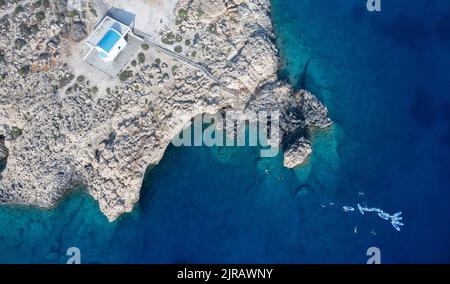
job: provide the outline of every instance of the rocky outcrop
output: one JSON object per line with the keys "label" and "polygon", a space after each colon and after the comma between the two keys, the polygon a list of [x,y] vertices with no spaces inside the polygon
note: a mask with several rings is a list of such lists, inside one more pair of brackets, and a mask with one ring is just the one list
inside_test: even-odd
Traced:
{"label": "rocky outcrop", "polygon": [[332,122],[328,115],[328,109],[312,94],[310,92],[304,91],[301,98],[300,107],[300,111],[304,118],[306,125],[318,128],[327,128],[331,126]]}
{"label": "rocky outcrop", "polygon": [[312,153],[312,149],[309,141],[303,137],[299,137],[299,138],[295,140],[289,144],[285,147],[284,158],[284,166],[288,168],[293,168],[304,163],[310,155]]}
{"label": "rocky outcrop", "polygon": [[[181,61],[146,48],[139,51],[144,55],[128,64],[119,78],[111,78],[94,85],[94,77],[82,74],[73,57],[83,57],[76,44],[97,24],[94,16],[90,16],[87,1],[70,1],[72,9],[82,10],[72,14],[58,2],[48,7],[36,6],[36,0],[23,5],[24,11],[1,19],[0,40],[2,83],[0,87],[0,136],[4,136],[8,155],[6,168],[1,172],[0,187],[0,202],[29,204],[45,207],[53,206],[67,190],[82,184],[98,202],[102,211],[112,221],[125,212],[130,212],[139,198],[142,181],[147,167],[159,163],[172,139],[189,124],[192,118],[204,113],[213,114],[222,110],[238,110],[244,112],[280,112],[280,131],[276,134],[285,153],[285,166],[293,167],[305,162],[311,151],[308,134],[311,127],[327,127],[331,125],[326,108],[310,93],[304,90],[294,91],[288,83],[279,81],[276,75],[279,62],[271,24],[269,0],[180,0],[175,11],[176,21],[160,31],[161,46],[189,59]],[[16,38],[23,39],[25,44],[20,50],[13,48]],[[244,115],[242,119],[252,119]]]}
{"label": "rocky outcrop", "polygon": [[84,23],[81,21],[77,21],[72,24],[71,40],[75,42],[79,42],[85,38],[86,38],[87,35]]}

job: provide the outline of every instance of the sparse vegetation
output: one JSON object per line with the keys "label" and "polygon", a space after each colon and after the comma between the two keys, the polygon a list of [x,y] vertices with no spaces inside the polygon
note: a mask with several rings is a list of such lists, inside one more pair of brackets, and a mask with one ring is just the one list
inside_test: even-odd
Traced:
{"label": "sparse vegetation", "polygon": [[179,9],[178,11],[178,15],[181,19],[186,20],[188,19],[188,11],[184,9]]}
{"label": "sparse vegetation", "polygon": [[99,87],[95,86],[90,89],[93,94],[96,94],[98,92],[98,88]]}
{"label": "sparse vegetation", "polygon": [[31,34],[35,34],[39,32],[40,28],[39,30],[38,24],[34,24],[30,26],[30,30]]}
{"label": "sparse vegetation", "polygon": [[166,34],[162,36],[162,42],[167,45],[171,45],[174,44],[176,36],[175,38],[175,36],[173,32],[170,32],[166,33]]}
{"label": "sparse vegetation", "polygon": [[60,77],[59,83],[59,87],[61,88],[65,86],[71,82],[75,77],[75,76],[71,73],[67,75],[61,78]]}
{"label": "sparse vegetation", "polygon": [[5,57],[5,54],[3,50],[0,50],[0,63],[4,61]]}
{"label": "sparse vegetation", "polygon": [[14,44],[16,49],[20,49],[22,48],[26,45],[26,41],[23,39],[19,38],[15,40]]}
{"label": "sparse vegetation", "polygon": [[12,127],[11,131],[10,132],[10,136],[14,139],[15,139],[20,136],[22,135],[23,131],[22,129],[16,127]]}
{"label": "sparse vegetation", "polygon": [[48,0],[43,0],[42,3],[43,7],[48,8],[50,7],[50,1]]}
{"label": "sparse vegetation", "polygon": [[43,11],[39,11],[35,16],[38,21],[43,21],[46,17],[44,12]]}
{"label": "sparse vegetation", "polygon": [[138,55],[138,61],[141,65],[142,64],[145,62],[145,57],[144,53],[140,52]]}
{"label": "sparse vegetation", "polygon": [[143,50],[148,50],[149,49],[149,45],[147,43],[143,43],[141,46]]}
{"label": "sparse vegetation", "polygon": [[199,9],[197,11],[197,15],[198,17],[202,17],[205,13],[203,10]]}
{"label": "sparse vegetation", "polygon": [[14,9],[15,14],[19,14],[24,11],[24,9],[22,5],[18,5],[15,9],[15,11]]}
{"label": "sparse vegetation", "polygon": [[207,30],[209,30],[207,31],[213,34],[217,34],[216,35],[218,34],[217,29],[217,25],[218,24],[214,23],[209,25]]}
{"label": "sparse vegetation", "polygon": [[70,18],[73,18],[78,15],[78,12],[74,10],[75,11],[71,11],[66,15]]}
{"label": "sparse vegetation", "polygon": [[31,70],[31,66],[29,65],[25,65],[21,67],[20,67],[18,71],[18,72],[21,76],[25,76],[29,74]]}
{"label": "sparse vegetation", "polygon": [[173,65],[171,68],[171,71],[174,76],[178,67],[177,65]]}
{"label": "sparse vegetation", "polygon": [[125,81],[129,79],[133,74],[133,72],[129,70],[124,70],[126,71],[121,72],[119,76],[119,78],[121,81]]}
{"label": "sparse vegetation", "polygon": [[177,53],[181,53],[183,49],[182,48],[181,46],[176,46],[174,49],[175,52]]}

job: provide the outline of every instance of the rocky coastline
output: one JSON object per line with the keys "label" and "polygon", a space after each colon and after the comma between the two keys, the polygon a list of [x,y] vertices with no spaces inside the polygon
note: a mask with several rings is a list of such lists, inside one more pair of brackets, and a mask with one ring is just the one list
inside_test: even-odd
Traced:
{"label": "rocky coastline", "polygon": [[[213,114],[223,110],[252,111],[279,111],[284,165],[291,168],[303,164],[312,152],[309,134],[311,128],[327,128],[332,125],[327,108],[312,94],[305,90],[295,90],[287,83],[277,79],[279,61],[271,19],[269,0],[179,0],[168,19],[173,19],[157,31],[155,41],[162,48],[158,51],[145,43],[116,78],[105,78],[79,63],[84,51],[82,47],[88,35],[104,15],[99,7],[109,7],[103,1],[71,0],[52,1],[40,0],[2,0],[0,4],[0,139],[0,160],[6,161],[6,166],[0,173],[0,204],[24,204],[50,208],[71,188],[82,185],[99,203],[101,210],[111,222],[126,212],[130,212],[139,198],[142,181],[148,165],[157,165],[171,141],[193,118],[204,113]],[[173,50],[179,57],[160,50]]]}

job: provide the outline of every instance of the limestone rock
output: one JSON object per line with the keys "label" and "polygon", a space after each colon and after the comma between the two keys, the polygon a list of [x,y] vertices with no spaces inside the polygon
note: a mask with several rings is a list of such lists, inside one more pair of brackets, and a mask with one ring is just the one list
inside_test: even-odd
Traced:
{"label": "limestone rock", "polygon": [[328,115],[328,109],[313,95],[309,91],[304,91],[301,100],[301,111],[305,119],[305,123],[309,126],[313,126],[319,128],[326,128],[331,126],[332,122]]}
{"label": "limestone rock", "polygon": [[288,146],[285,150],[284,157],[284,166],[288,168],[293,168],[306,162],[307,159],[312,152],[312,149],[309,141],[302,137],[301,137],[293,143]]}

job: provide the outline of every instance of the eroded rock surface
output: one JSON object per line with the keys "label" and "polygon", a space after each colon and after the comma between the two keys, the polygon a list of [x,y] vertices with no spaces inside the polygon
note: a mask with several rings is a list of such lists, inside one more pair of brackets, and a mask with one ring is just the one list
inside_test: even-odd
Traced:
{"label": "eroded rock surface", "polygon": [[[188,64],[145,45],[130,61],[118,78],[97,81],[95,76],[84,74],[76,62],[82,55],[77,49],[102,17],[101,11],[95,10],[95,1],[69,1],[69,7],[62,1],[6,1],[0,20],[0,136],[4,137],[2,148],[8,148],[7,167],[1,172],[0,187],[0,202],[51,207],[69,189],[82,184],[100,204],[100,209],[112,221],[125,212],[130,212],[137,201],[146,167],[159,162],[172,139],[197,115],[205,113],[213,114],[223,109],[280,112],[282,147],[285,151],[285,166],[294,167],[304,162],[312,151],[308,135],[308,127],[326,128],[331,125],[326,108],[310,93],[304,90],[294,91],[289,84],[277,80],[276,73],[279,63],[271,22],[269,0],[180,0],[173,12],[176,20],[159,32],[159,38],[154,39],[164,47],[198,64]],[[21,44],[15,47],[17,39]]]}

